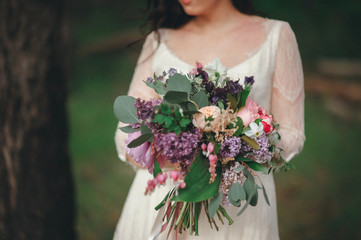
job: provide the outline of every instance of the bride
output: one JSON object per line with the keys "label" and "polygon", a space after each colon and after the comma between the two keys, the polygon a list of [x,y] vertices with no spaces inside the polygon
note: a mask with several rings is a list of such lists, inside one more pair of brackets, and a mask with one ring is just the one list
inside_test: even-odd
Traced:
{"label": "bride", "polygon": [[[249,0],[181,0],[177,1],[165,0],[147,2],[150,8],[148,23],[152,26],[152,31],[147,37],[142,49],[129,90],[128,95],[147,99],[158,97],[156,93],[142,82],[154,73],[161,74],[165,69],[174,68],[186,74],[199,62],[205,65],[217,57],[228,69],[228,75],[235,79],[247,76],[254,76],[256,81],[251,92],[251,97],[273,115],[280,125],[279,132],[282,138],[279,144],[283,150],[281,154],[283,158],[289,161],[302,150],[305,138],[304,133],[304,94],[302,65],[295,36],[291,28],[287,22],[259,17],[254,14]],[[200,216],[199,229],[199,236],[190,236],[187,232],[181,235],[180,239],[210,239],[274,240],[279,239],[275,186],[272,174],[260,177],[269,195],[270,207],[262,198],[256,207],[249,207],[240,217],[236,216],[238,209],[232,206],[227,208],[227,211],[235,221],[233,225],[221,225],[219,231],[211,230],[204,214]],[[125,240],[152,239],[151,232],[157,213],[154,208],[162,199],[170,189],[169,185],[162,187],[149,196],[144,195],[147,180],[152,177],[147,170],[139,168],[130,190],[114,235],[114,240]],[[117,128],[115,138],[117,150],[120,158],[135,164],[133,160],[126,156],[124,147],[126,135]],[[167,230],[157,239],[166,239]]]}

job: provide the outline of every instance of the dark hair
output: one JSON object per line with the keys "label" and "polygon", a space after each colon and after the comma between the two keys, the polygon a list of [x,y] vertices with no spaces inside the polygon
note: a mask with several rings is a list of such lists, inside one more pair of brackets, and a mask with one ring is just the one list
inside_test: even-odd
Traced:
{"label": "dark hair", "polygon": [[[180,27],[190,21],[193,17],[186,14],[180,4],[177,0],[148,0],[146,9],[144,13],[147,17],[145,24],[141,27],[146,27],[148,31],[146,35],[154,31],[157,35],[159,41],[158,28],[171,28],[175,29]],[[232,0],[233,5],[241,12],[245,14],[252,15],[260,15],[265,16],[265,14],[261,12],[254,9],[252,5],[252,0]]]}

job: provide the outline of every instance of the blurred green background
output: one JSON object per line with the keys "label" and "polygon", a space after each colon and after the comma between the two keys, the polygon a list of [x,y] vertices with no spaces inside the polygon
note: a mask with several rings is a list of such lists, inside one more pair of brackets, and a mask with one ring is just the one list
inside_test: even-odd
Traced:
{"label": "blurred green background", "polygon": [[[306,141],[303,152],[293,162],[297,169],[289,173],[276,175],[280,235],[282,239],[361,239],[361,197],[359,173],[361,169],[360,135],[361,131],[360,71],[361,49],[361,33],[359,25],[361,21],[361,4],[359,0],[340,1],[330,0],[306,0],[302,1],[290,0],[254,0],[256,8],[268,14],[270,18],[281,19],[289,22],[294,30],[297,37],[304,65],[306,84]],[[79,239],[87,240],[98,239],[111,239],[134,174],[132,168],[121,162],[117,157],[114,142],[114,134],[117,123],[112,110],[113,101],[118,96],[127,92],[141,44],[126,49],[125,45],[140,36],[138,29],[142,22],[142,13],[138,10],[145,7],[147,1],[79,0],[70,4],[70,18],[72,30],[74,61],[69,87],[70,95],[68,106],[70,115],[71,137],[70,141],[77,195],[77,228]]]}

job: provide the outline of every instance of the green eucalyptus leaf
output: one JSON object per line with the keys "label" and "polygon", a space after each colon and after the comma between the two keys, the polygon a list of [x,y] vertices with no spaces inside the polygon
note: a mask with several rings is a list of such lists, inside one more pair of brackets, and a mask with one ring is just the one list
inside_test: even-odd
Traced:
{"label": "green eucalyptus leaf", "polygon": [[234,200],[232,197],[231,199],[228,195],[228,198],[231,204],[235,206],[236,207],[240,207],[241,205],[241,200]]}
{"label": "green eucalyptus leaf", "polygon": [[256,206],[258,202],[258,191],[256,190],[255,189],[254,193],[251,198],[250,203],[251,206]]}
{"label": "green eucalyptus leaf", "polygon": [[117,119],[122,122],[130,124],[131,123],[135,123],[140,122],[136,113],[136,109],[134,106],[135,98],[130,96],[126,96],[122,95],[124,96],[118,96],[115,101],[113,107],[114,113]]}
{"label": "green eucalyptus leaf", "polygon": [[256,140],[253,139],[249,137],[244,135],[244,136],[241,137],[249,146],[256,150],[259,150],[260,148],[260,147],[256,141]]}
{"label": "green eucalyptus leaf", "polygon": [[164,84],[161,82],[157,80],[154,85],[154,88],[155,92],[162,96],[164,95],[166,91],[165,90]]}
{"label": "green eucalyptus leaf", "polygon": [[251,198],[254,194],[256,190],[256,185],[251,180],[247,179],[246,179],[243,185],[244,189],[246,193],[247,200]]}
{"label": "green eucalyptus leaf", "polygon": [[142,135],[143,134],[147,134],[152,133],[152,131],[148,126],[143,123],[142,124],[140,128],[141,130]]}
{"label": "green eucalyptus leaf", "polygon": [[216,196],[211,199],[209,204],[208,207],[209,216],[212,218],[213,218],[219,207],[221,203],[223,193],[221,192],[219,192]]}
{"label": "green eucalyptus leaf", "polygon": [[188,97],[190,93],[192,88],[191,84],[187,77],[178,73],[177,73],[172,76],[169,77],[167,84],[167,91],[166,96],[169,91],[186,92]]}
{"label": "green eucalyptus leaf", "polygon": [[228,192],[228,196],[229,198],[235,200],[233,201],[244,200],[246,199],[246,193],[244,189],[240,183],[237,182],[232,184]]}
{"label": "green eucalyptus leaf", "polygon": [[222,101],[218,101],[218,107],[221,109],[225,109],[225,107]]}
{"label": "green eucalyptus leaf", "polygon": [[202,153],[198,153],[191,166],[190,166],[189,170],[184,179],[186,186],[184,189],[178,189],[178,195],[173,197],[172,201],[197,202],[203,201],[215,196],[218,192],[220,181],[221,172],[221,168],[216,168],[217,177],[213,183],[209,183],[210,178],[209,167],[209,160]]}
{"label": "green eucalyptus leaf", "polygon": [[191,100],[195,102],[198,106],[200,108],[204,107],[209,105],[208,97],[207,94],[202,91],[197,92],[195,95],[194,94],[191,98]]}
{"label": "green eucalyptus leaf", "polygon": [[269,199],[264,186],[262,182],[261,182],[263,193],[266,203],[270,206],[270,204]]}
{"label": "green eucalyptus leaf", "polygon": [[238,173],[244,170],[245,166],[241,166],[233,170],[234,172]]}
{"label": "green eucalyptus leaf", "polygon": [[187,92],[175,91],[169,91],[165,94],[164,99],[164,100],[171,104],[176,104],[189,101],[188,100],[188,94]]}
{"label": "green eucalyptus leaf", "polygon": [[134,148],[139,146],[151,139],[153,136],[153,134],[151,133],[146,133],[148,134],[144,134],[135,139],[127,145],[129,149],[130,148]]}
{"label": "green eucalyptus leaf", "polygon": [[261,164],[254,161],[252,162],[247,162],[247,165],[252,169],[256,171],[262,172],[266,174],[268,173],[268,171],[266,167],[265,167]]}
{"label": "green eucalyptus leaf", "polygon": [[135,132],[140,131],[140,128],[135,129],[130,126],[126,126],[118,128],[123,132],[126,133],[131,133]]}

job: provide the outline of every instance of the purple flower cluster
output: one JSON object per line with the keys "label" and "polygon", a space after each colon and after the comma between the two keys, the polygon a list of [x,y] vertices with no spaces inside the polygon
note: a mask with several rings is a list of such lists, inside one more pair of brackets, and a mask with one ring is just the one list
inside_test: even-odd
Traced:
{"label": "purple flower cluster", "polygon": [[199,68],[197,69],[198,75],[197,73],[196,77],[201,77],[202,79],[202,86],[203,84],[206,91],[206,92],[210,94],[212,103],[217,105],[218,101],[222,101],[226,105],[228,101],[227,97],[227,93],[229,93],[234,96],[239,92],[244,90],[243,89],[241,85],[240,85],[238,81],[236,81],[228,80],[223,88],[217,87],[215,87],[214,83],[211,81],[209,81],[209,77],[207,73],[203,69]]}
{"label": "purple flower cluster", "polygon": [[275,152],[269,151],[269,142],[267,138],[265,133],[263,133],[263,135],[257,138],[256,137],[256,141],[259,145],[260,147],[259,151],[252,148],[242,140],[243,143],[241,149],[241,153],[245,154],[245,158],[246,157],[255,161],[259,163],[263,163],[267,162],[271,160]]}
{"label": "purple flower cluster", "polygon": [[222,176],[221,180],[220,189],[223,193],[222,198],[222,206],[230,206],[232,205],[229,200],[228,197],[228,192],[231,185],[232,184],[237,182],[241,184],[243,184],[246,179],[242,171],[239,172],[233,171],[237,168],[241,167],[241,163],[234,161],[233,161],[229,163],[227,167],[223,168],[222,172]]}
{"label": "purple flower cluster", "polygon": [[242,145],[241,139],[237,137],[230,137],[225,139],[221,146],[220,152],[219,153],[220,157],[225,158],[233,158],[237,156],[240,152]]}
{"label": "purple flower cluster", "polygon": [[157,133],[154,135],[154,139],[153,143],[157,151],[160,151],[163,156],[168,160],[173,163],[179,163],[182,168],[186,168],[191,164],[198,146],[199,141],[201,134],[199,129],[194,129],[193,131],[187,132],[183,132],[178,135],[172,132],[168,133]]}
{"label": "purple flower cluster", "polygon": [[157,100],[158,99],[152,99],[148,101],[137,98],[134,104],[138,118],[142,121],[146,120],[150,118],[153,118],[154,114],[154,106],[159,105],[160,105],[162,101],[161,99]]}
{"label": "purple flower cluster", "polygon": [[227,81],[225,88],[227,91],[229,93],[234,96],[239,92],[244,90],[243,89],[241,85],[240,85],[238,81],[234,81],[231,80]]}

